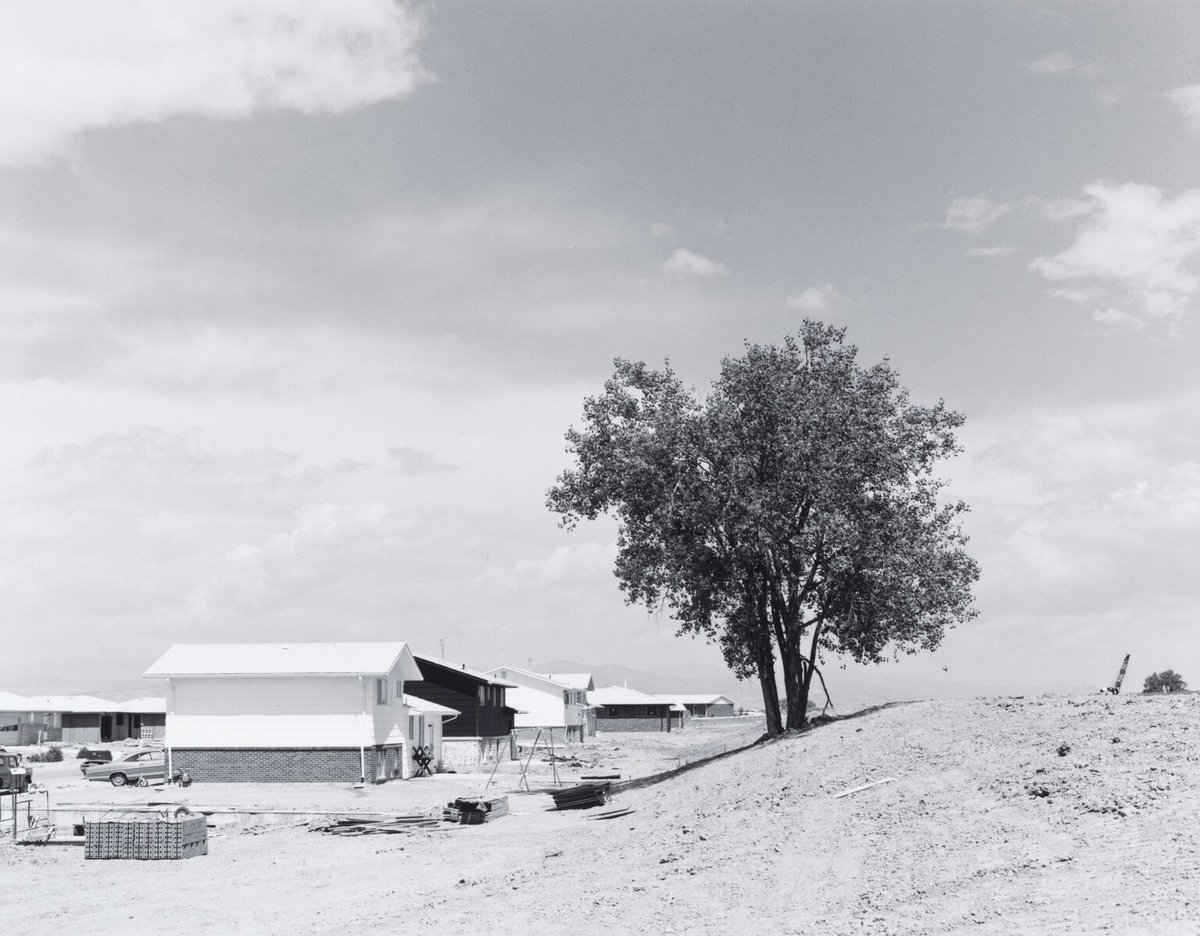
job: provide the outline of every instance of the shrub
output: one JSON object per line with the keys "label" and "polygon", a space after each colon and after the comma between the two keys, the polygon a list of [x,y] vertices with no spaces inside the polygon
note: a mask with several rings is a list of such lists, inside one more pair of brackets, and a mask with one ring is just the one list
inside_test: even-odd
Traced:
{"label": "shrub", "polygon": [[1145,678],[1143,693],[1174,692],[1180,692],[1186,690],[1186,683],[1181,676],[1169,669],[1158,673],[1154,673]]}
{"label": "shrub", "polygon": [[61,747],[55,746],[50,746],[44,752],[40,752],[29,755],[25,760],[32,762],[59,762],[64,759]]}

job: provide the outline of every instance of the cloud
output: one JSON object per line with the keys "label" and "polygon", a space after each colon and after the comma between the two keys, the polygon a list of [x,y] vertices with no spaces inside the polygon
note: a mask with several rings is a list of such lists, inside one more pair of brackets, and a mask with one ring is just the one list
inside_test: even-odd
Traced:
{"label": "cloud", "polygon": [[435,457],[433,453],[426,450],[407,446],[392,447],[387,450],[389,455],[392,459],[397,473],[408,476],[438,473],[459,470],[460,466],[441,461]]}
{"label": "cloud", "polygon": [[729,271],[727,267],[719,262],[704,257],[682,248],[677,248],[672,255],[662,266],[663,272],[684,276],[697,276],[705,278],[728,275]]}
{"label": "cloud", "polygon": [[943,227],[967,233],[978,233],[1012,210],[1012,205],[996,202],[986,195],[957,198],[946,210]]}
{"label": "cloud", "polygon": [[1025,412],[998,419],[968,422],[960,434],[966,454],[953,465],[953,492],[973,506],[966,525],[973,539],[970,548],[984,570],[980,598],[984,607],[992,601],[1013,611],[1042,615],[1064,614],[1083,621],[1096,614],[1118,613],[1139,620],[1168,619],[1200,599],[1200,587],[1192,570],[1200,526],[1200,439],[1179,429],[1200,420],[1200,396],[1194,393],[1133,404],[1104,404],[1075,410]]}
{"label": "cloud", "polygon": [[1200,133],[1200,84],[1195,84],[1174,89],[1170,91],[1166,95],[1178,108],[1193,132]]}
{"label": "cloud", "polygon": [[789,308],[797,309],[807,312],[821,312],[827,310],[840,301],[841,296],[833,284],[824,284],[826,285],[808,287],[800,293],[787,297],[786,303]]}
{"label": "cloud", "polygon": [[422,18],[388,0],[364,0],[349,5],[335,0],[272,1],[250,4],[229,0],[188,0],[176,3],[111,2],[78,4],[67,0],[31,0],[0,5],[0,60],[5,61],[6,79],[0,86],[0,165],[34,163],[60,154],[89,129],[158,121],[177,115],[197,115],[217,119],[240,119],[259,111],[285,110],[338,113],[409,94],[427,76],[417,61],[416,48],[422,33]]}
{"label": "cloud", "polygon": [[1093,310],[1093,319],[1098,322],[1136,330],[1144,329],[1147,323],[1142,319],[1136,316],[1115,308]]}
{"label": "cloud", "polygon": [[301,506],[291,529],[271,535],[261,542],[244,542],[230,549],[211,577],[192,588],[186,596],[188,616],[197,623],[223,619],[240,619],[269,610],[284,609],[315,600],[311,597],[315,592],[327,593],[347,579],[359,581],[360,570],[398,540],[397,532],[390,528],[389,506],[377,501],[345,504],[320,503]]}
{"label": "cloud", "polygon": [[1087,77],[1091,77],[1099,74],[1100,70],[1095,64],[1079,62],[1069,50],[1058,50],[1044,55],[1035,61],[1026,65],[1026,71],[1035,74],[1077,74]]}
{"label": "cloud", "polygon": [[1051,282],[1076,284],[1073,291],[1060,290],[1057,295],[1090,305],[1103,302],[1102,320],[1177,321],[1196,312],[1200,288],[1200,189],[1187,190],[1172,200],[1155,187],[1133,183],[1117,184],[1097,182],[1084,188],[1090,207],[1076,231],[1074,244],[1053,257],[1037,257],[1030,267]]}
{"label": "cloud", "polygon": [[1011,246],[994,246],[990,247],[981,247],[971,248],[965,251],[964,255],[968,257],[975,257],[986,258],[1004,256],[1012,254],[1016,248]]}
{"label": "cloud", "polygon": [[476,584],[489,590],[504,592],[531,589],[559,588],[581,592],[598,587],[611,587],[613,566],[617,553],[616,541],[603,543],[597,542],[574,543],[556,547],[548,554],[539,559],[520,559],[508,566],[489,565],[476,579]]}
{"label": "cloud", "polygon": [[674,227],[669,224],[661,222],[656,222],[651,225],[650,230],[653,237],[660,238],[668,236],[674,233]]}

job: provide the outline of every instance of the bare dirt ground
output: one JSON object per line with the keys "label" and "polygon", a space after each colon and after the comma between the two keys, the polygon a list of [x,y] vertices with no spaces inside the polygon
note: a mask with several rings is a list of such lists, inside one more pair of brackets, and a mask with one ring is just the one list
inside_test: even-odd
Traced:
{"label": "bare dirt ground", "polygon": [[[489,790],[509,793],[511,815],[481,826],[451,826],[399,835],[344,838],[311,831],[299,814],[213,815],[208,855],[178,862],[85,861],[81,847],[0,845],[6,925],[15,932],[324,934],[354,932],[693,934],[763,933],[1200,934],[1200,696],[1096,696],[907,703],[849,718],[717,759],[654,784],[619,791],[612,804],[636,810],[623,818],[593,822],[595,811],[553,812],[549,795],[517,791],[518,767],[507,763]],[[204,806],[411,812],[482,791],[486,776],[439,777],[354,790],[332,785],[195,785],[188,789],[115,790],[44,772],[56,802],[178,801]],[[559,767],[564,780],[602,769],[638,776],[736,748],[758,736],[762,726],[741,719],[697,722],[672,735],[611,735],[579,750],[596,767]],[[550,784],[549,765],[535,756],[534,790]],[[886,777],[895,780],[842,798],[834,794]]]}

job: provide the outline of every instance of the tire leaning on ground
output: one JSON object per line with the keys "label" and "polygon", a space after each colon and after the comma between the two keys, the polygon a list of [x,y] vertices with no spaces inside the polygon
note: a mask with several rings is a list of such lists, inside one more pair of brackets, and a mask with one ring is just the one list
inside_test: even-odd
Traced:
{"label": "tire leaning on ground", "polygon": [[123,773],[118,772],[110,775],[110,782],[115,787],[121,787],[127,784],[127,776]]}

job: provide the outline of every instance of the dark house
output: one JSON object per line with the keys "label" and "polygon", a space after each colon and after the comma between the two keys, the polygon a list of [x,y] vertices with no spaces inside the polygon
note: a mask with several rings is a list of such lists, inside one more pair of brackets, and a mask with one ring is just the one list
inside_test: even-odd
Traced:
{"label": "dark house", "polygon": [[516,710],[506,704],[505,690],[517,684],[470,669],[465,666],[415,654],[423,679],[405,683],[405,691],[422,699],[457,710],[461,714],[443,723],[442,751],[444,766],[456,769],[470,768],[484,762],[510,756],[511,733],[514,727]]}

